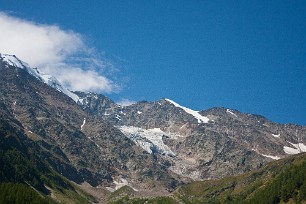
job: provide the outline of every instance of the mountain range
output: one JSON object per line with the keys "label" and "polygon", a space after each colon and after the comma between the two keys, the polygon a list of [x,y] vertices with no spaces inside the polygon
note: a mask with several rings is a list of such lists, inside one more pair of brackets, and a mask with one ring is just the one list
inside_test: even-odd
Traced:
{"label": "mountain range", "polygon": [[166,98],[153,102],[143,101],[127,106],[118,105],[106,96],[92,92],[88,93],[67,90],[55,77],[42,73],[38,68],[33,68],[13,55],[0,54],[0,110],[1,120],[0,125],[1,137],[0,162],[1,170],[0,182],[5,184],[4,189],[14,183],[24,184],[20,188],[30,187],[44,196],[44,202],[106,202],[110,195],[127,188],[140,196],[151,196],[172,195],[188,183],[219,179],[261,169],[274,160],[282,161],[306,151],[306,127],[293,124],[283,124],[275,123],[259,115],[243,113],[229,108],[212,108],[207,110],[195,111]]}

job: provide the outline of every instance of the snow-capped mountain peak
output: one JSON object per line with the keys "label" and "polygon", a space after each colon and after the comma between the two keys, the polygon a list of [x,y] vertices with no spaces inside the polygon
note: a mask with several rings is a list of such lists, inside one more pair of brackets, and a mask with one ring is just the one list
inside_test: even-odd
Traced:
{"label": "snow-capped mountain peak", "polygon": [[24,62],[18,58],[14,55],[2,54],[0,54],[0,59],[2,59],[2,61],[7,63],[7,64],[17,68],[26,69],[28,73],[32,75],[41,80],[40,74],[37,68],[32,68],[25,62]]}
{"label": "snow-capped mountain peak", "polygon": [[65,87],[54,77],[50,75],[45,74],[41,74],[40,76],[43,80],[43,82],[47,84],[53,88],[63,93],[73,99],[76,103],[81,102],[80,98],[75,94],[70,91]]}
{"label": "snow-capped mountain peak", "polygon": [[58,91],[63,93],[71,98],[77,103],[81,103],[81,102],[78,96],[70,91],[65,87],[53,76],[46,74],[43,73],[36,68],[33,68],[29,66],[26,62],[24,62],[18,58],[14,55],[4,54],[0,54],[0,59],[8,65],[22,69],[24,69],[30,74],[35,77],[39,80],[47,84]]}
{"label": "snow-capped mountain peak", "polygon": [[15,67],[24,68],[27,66],[28,66],[28,65],[20,60],[14,55],[0,54],[0,56],[4,62],[6,62],[10,65]]}

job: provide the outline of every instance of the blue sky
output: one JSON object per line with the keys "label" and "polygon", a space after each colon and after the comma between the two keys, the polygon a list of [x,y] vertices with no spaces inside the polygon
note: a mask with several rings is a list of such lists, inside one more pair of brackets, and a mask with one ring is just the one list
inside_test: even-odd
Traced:
{"label": "blue sky", "polygon": [[100,91],[116,101],[127,99],[134,101],[144,100],[153,101],[162,98],[169,98],[184,106],[197,110],[206,109],[214,107],[226,107],[249,113],[261,114],[274,122],[306,124],[306,1],[195,1],[93,1],[70,0],[36,1],[32,0],[22,1],[12,1],[0,0],[0,10],[7,15],[33,22],[40,24],[57,25],[60,29],[73,32],[82,35],[89,47],[95,50],[96,56],[100,56],[109,63],[110,70],[104,73],[109,80],[121,87],[110,86],[108,91]]}

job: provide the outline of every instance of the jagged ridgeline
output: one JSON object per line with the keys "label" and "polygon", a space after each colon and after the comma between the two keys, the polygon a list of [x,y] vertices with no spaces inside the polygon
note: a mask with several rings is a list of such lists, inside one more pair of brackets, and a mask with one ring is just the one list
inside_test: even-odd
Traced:
{"label": "jagged ridgeline", "polygon": [[[215,108],[199,111],[191,110],[167,98],[152,102],[143,101],[127,106],[120,106],[107,97],[96,93],[73,92],[64,87],[55,77],[43,73],[36,68],[32,68],[15,56],[0,54],[0,174],[2,203],[42,203],[46,202],[77,203],[90,203],[94,202],[107,203],[145,203],[213,203],[258,202],[259,198],[272,202],[270,195],[275,195],[273,202],[301,202],[304,198],[304,178],[301,173],[304,167],[304,156],[298,154],[306,152],[306,127],[291,124],[284,125],[272,122],[262,116],[242,113],[237,110],[226,108]],[[287,185],[283,182],[291,180],[295,182]],[[279,190],[271,191],[272,187]]]}

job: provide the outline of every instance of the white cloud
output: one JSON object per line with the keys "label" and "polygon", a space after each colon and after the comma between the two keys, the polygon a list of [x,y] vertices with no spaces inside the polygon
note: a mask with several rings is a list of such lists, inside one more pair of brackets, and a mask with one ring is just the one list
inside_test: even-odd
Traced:
{"label": "white cloud", "polygon": [[38,67],[43,72],[54,76],[71,90],[104,92],[108,93],[119,90],[119,86],[114,83],[113,81],[106,77],[104,73],[114,68],[111,63],[97,55],[93,48],[87,46],[82,36],[78,33],[71,31],[64,30],[57,26],[53,25],[44,25],[14,17],[7,15],[6,13],[0,12],[0,53],[7,54],[13,54],[22,60],[34,67]]}
{"label": "white cloud", "polygon": [[124,106],[128,106],[136,103],[136,101],[131,100],[127,99],[123,99],[118,102],[115,102],[119,105]]}

